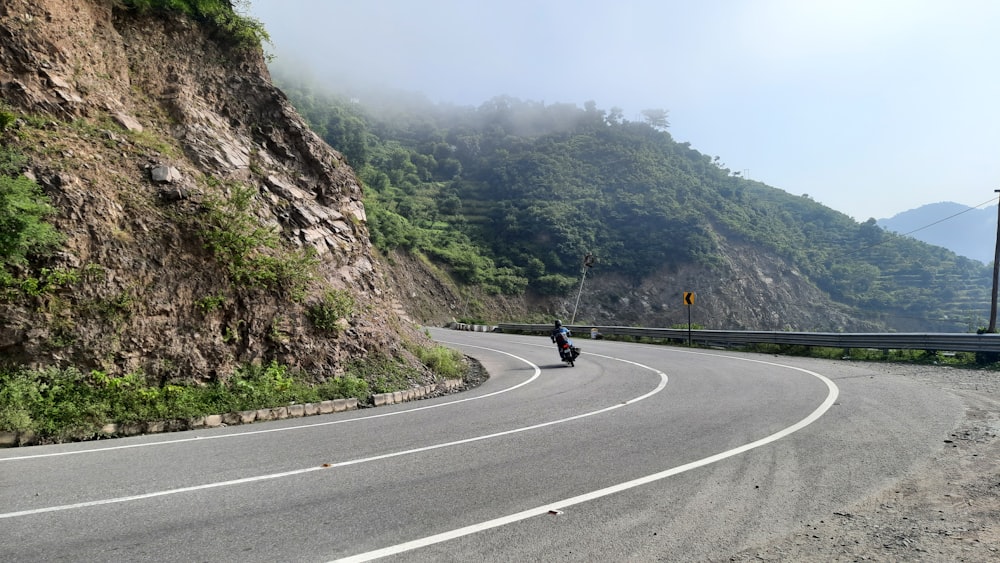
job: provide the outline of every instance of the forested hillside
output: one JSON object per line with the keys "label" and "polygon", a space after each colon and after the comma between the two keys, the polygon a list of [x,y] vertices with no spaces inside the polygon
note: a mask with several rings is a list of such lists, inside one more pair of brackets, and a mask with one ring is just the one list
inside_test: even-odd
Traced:
{"label": "forested hillside", "polygon": [[726,168],[719,157],[708,156],[671,137],[665,110],[647,110],[642,121],[626,120],[619,109],[601,110],[594,105],[548,105],[498,96],[476,108],[435,105],[416,97],[389,102],[370,96],[351,98],[328,92],[275,71],[275,80],[319,135],[344,155],[363,181],[373,243],[383,251],[399,248],[421,253],[447,266],[460,282],[479,286],[495,294],[535,293],[554,296],[572,293],[579,282],[583,256],[593,254],[601,271],[612,271],[636,283],[657,272],[693,265],[712,271],[723,263],[723,245],[748,245],[774,255],[838,303],[854,308],[854,315],[880,322],[892,330],[974,331],[988,314],[992,269],[948,251],[882,230],[873,218],[862,223],[811,200],[744,178]]}

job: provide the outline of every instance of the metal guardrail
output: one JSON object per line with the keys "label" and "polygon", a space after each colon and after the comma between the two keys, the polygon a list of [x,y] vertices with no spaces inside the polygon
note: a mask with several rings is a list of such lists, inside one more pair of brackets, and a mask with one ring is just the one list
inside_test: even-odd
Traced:
{"label": "metal guardrail", "polygon": [[[690,342],[705,345],[732,346],[761,343],[841,348],[847,349],[858,348],[919,350],[950,352],[1000,352],[1000,334],[942,333],[847,333],[751,331],[698,330],[609,326],[574,325],[568,327],[577,339],[588,338],[595,327],[602,336],[624,336],[671,340],[687,342],[690,334]],[[519,332],[549,334],[553,325],[543,324],[498,324],[495,329],[504,332]]]}

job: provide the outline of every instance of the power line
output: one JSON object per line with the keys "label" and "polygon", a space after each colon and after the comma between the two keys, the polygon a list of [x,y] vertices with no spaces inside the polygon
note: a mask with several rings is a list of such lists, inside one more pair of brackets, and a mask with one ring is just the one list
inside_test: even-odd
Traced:
{"label": "power line", "polygon": [[[1000,199],[997,196],[974,207],[970,207],[952,215],[933,222],[913,230],[906,233],[895,233],[899,236],[907,236],[933,226],[949,220],[966,213],[975,210]],[[866,250],[889,243],[889,240],[885,240],[870,245],[861,247],[853,251],[845,253],[844,256],[849,256],[857,253]]]}
{"label": "power line", "polygon": [[[918,228],[902,234],[896,233],[892,233],[898,236],[906,236],[949,220],[966,213],[982,207],[998,200],[998,197],[994,197],[974,207],[969,207],[961,211]],[[967,319],[952,319],[910,316],[903,315],[890,312],[883,312],[879,316],[883,318],[892,318],[939,322],[949,322],[957,324],[970,321]],[[888,239],[866,246],[864,246],[852,251],[840,254],[841,257],[850,256],[866,250],[892,242],[893,239]],[[895,277],[899,273],[889,274],[882,273],[879,278]],[[976,320],[980,320],[977,315]]]}
{"label": "power line", "polygon": [[974,207],[969,207],[964,210],[929,224],[906,233],[903,233],[902,236],[907,236],[922,230],[943,222],[973,210],[977,209],[999,199],[995,197]]}

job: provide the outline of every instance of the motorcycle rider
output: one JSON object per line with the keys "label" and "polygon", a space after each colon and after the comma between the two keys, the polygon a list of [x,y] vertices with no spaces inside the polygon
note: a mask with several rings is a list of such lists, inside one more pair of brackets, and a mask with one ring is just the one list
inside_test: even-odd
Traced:
{"label": "motorcycle rider", "polygon": [[560,353],[560,357],[563,357],[563,349],[565,344],[569,344],[570,350],[574,348],[569,338],[571,334],[570,330],[563,326],[560,320],[555,320],[554,324],[554,328],[550,336],[552,342],[556,343]]}

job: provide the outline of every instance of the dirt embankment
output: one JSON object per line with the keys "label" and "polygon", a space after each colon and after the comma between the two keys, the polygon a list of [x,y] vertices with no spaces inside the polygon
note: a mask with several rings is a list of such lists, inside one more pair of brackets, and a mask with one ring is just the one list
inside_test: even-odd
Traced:
{"label": "dirt embankment", "polygon": [[1000,376],[995,372],[887,364],[868,364],[871,368],[919,380],[960,397],[966,405],[966,418],[949,436],[942,436],[942,449],[939,454],[890,487],[863,501],[832,513],[820,521],[804,522],[800,530],[780,540],[741,552],[723,561],[855,562],[859,561],[991,562],[1000,560]]}

